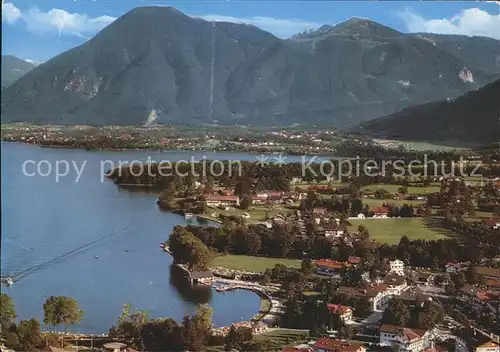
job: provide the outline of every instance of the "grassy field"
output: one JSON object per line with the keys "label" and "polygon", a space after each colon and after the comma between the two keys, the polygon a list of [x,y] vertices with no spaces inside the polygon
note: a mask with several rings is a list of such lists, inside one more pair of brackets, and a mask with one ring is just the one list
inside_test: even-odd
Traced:
{"label": "grassy field", "polygon": [[218,216],[221,214],[227,216],[242,216],[246,213],[251,217],[246,219],[248,223],[257,223],[266,220],[266,214],[272,217],[278,214],[286,215],[288,213],[292,213],[294,210],[286,208],[282,205],[275,205],[271,206],[263,205],[257,205],[255,206],[250,206],[248,209],[244,210],[236,208],[231,208],[228,210],[224,210],[216,208],[209,208],[202,214],[205,218],[209,219],[220,220]]}
{"label": "grassy field", "polygon": [[[320,185],[325,186],[323,185],[328,185],[328,182],[318,182],[314,183],[301,183],[291,184],[291,190],[296,190],[294,189],[299,188],[302,190],[307,190],[310,186],[315,185]],[[330,185],[333,187],[340,188],[349,186],[349,183],[347,182],[335,182]]]}
{"label": "grassy field", "polygon": [[271,342],[271,348],[280,348],[280,350],[287,345],[293,345],[302,343],[307,342],[308,332],[293,331],[281,329],[278,329],[254,336],[253,340],[257,341],[261,341],[266,339]]}
{"label": "grassy field", "polygon": [[418,141],[404,141],[394,140],[393,142],[398,145],[404,145],[408,149],[420,151],[443,151],[460,150],[467,149],[473,146],[469,145],[461,145],[455,141],[449,142],[449,144],[445,142],[440,142],[444,144],[438,144],[430,142]]}
{"label": "grassy field", "polygon": [[469,216],[465,218],[466,221],[471,222],[480,221],[494,217],[493,212],[490,212],[476,211],[474,215],[475,216]]}
{"label": "grassy field", "polygon": [[[372,185],[364,186],[360,189],[363,191],[369,190],[374,191],[378,189],[384,189],[391,193],[397,193],[399,188],[401,187],[400,185],[388,184],[376,184]],[[408,187],[408,194],[427,194],[432,193],[439,192],[440,187],[436,185],[432,185],[427,187],[411,187],[413,186]]]}
{"label": "grassy field", "polygon": [[405,219],[362,219],[348,220],[352,224],[351,229],[356,229],[360,225],[364,225],[368,230],[372,238],[381,243],[394,244],[399,243],[401,237],[405,235],[411,240],[419,239],[432,240],[453,236],[456,236],[453,232],[440,228],[435,219],[411,218]]}
{"label": "grassy field", "polygon": [[[259,342],[267,340],[269,344],[266,351],[281,351],[285,346],[290,345],[296,345],[302,343],[307,343],[308,332],[293,331],[282,329],[277,329],[261,334],[253,336],[252,341]],[[210,346],[205,349],[209,352],[221,352],[225,351],[223,346]]]}
{"label": "grassy field", "polygon": [[382,204],[386,204],[400,206],[406,204],[414,206],[423,205],[427,202],[426,201],[418,200],[396,200],[390,199],[384,200],[368,198],[362,198],[362,200],[363,206],[367,205],[371,208],[377,207],[378,206],[382,206]]}
{"label": "grassy field", "polygon": [[301,261],[299,260],[283,258],[277,258],[259,257],[240,255],[225,255],[223,256],[218,256],[214,259],[213,264],[214,267],[222,267],[230,269],[243,270],[255,272],[263,272],[269,268],[273,268],[277,264],[282,264],[294,268],[301,268]]}

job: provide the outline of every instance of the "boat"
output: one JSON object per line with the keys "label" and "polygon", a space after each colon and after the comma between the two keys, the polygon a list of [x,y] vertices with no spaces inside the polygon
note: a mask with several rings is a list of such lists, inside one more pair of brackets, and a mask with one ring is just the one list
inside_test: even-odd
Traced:
{"label": "boat", "polygon": [[10,277],[3,277],[1,280],[1,282],[7,286],[10,286],[14,284],[14,280]]}
{"label": "boat", "polygon": [[185,218],[186,219],[192,219],[194,217],[193,213],[186,213],[184,214]]}

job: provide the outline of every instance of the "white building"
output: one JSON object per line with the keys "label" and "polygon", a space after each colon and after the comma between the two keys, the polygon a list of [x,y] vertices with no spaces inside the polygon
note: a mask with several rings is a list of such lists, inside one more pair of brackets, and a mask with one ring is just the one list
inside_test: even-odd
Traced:
{"label": "white building", "polygon": [[351,308],[348,306],[346,306],[338,304],[328,304],[327,306],[329,311],[339,316],[344,323],[350,322],[351,321],[353,316],[353,312]]}
{"label": "white building", "polygon": [[228,196],[210,195],[205,197],[205,201],[207,206],[213,207],[222,206],[239,206],[239,201],[240,201],[238,196]]}
{"label": "white building", "polygon": [[476,347],[475,352],[500,352],[500,345],[494,342],[490,341]]}
{"label": "white building", "polygon": [[399,275],[405,275],[404,270],[405,267],[404,262],[398,259],[389,262],[390,268],[390,273],[393,273]]}
{"label": "white building", "polygon": [[419,352],[431,347],[432,341],[431,333],[429,331],[417,329],[412,329],[404,327],[391,325],[382,325],[379,330],[379,343],[383,345],[390,346],[396,351],[403,352]]}
{"label": "white building", "polygon": [[456,336],[455,343],[455,352],[469,352],[471,351],[476,352],[500,352],[500,344],[493,341],[480,342],[475,340],[474,334],[471,338],[466,339],[462,336]]}
{"label": "white building", "polygon": [[385,276],[383,284],[387,285],[387,294],[392,295],[398,296],[409,287],[408,285],[405,277],[400,275],[394,274],[389,274]]}

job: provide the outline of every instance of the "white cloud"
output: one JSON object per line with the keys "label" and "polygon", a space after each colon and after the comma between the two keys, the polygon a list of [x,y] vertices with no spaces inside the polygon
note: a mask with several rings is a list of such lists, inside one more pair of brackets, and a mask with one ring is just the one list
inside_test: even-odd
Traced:
{"label": "white cloud", "polygon": [[94,33],[100,30],[116,19],[110,16],[90,17],[85,14],[71,13],[62,9],[51,9],[50,11],[44,12],[37,8],[32,8],[22,15],[23,19],[26,23],[28,30],[39,33],[57,31],[61,34],[67,34],[85,38],[84,33]]}
{"label": "white cloud", "polygon": [[257,16],[245,18],[239,18],[221,15],[205,15],[196,17],[209,21],[222,22],[243,23],[253,25],[259,27],[259,28],[272,33],[277,36],[283,38],[288,38],[295,34],[311,28],[317,28],[321,26],[319,23],[311,22],[295,19],[279,19],[271,17],[265,17]]}
{"label": "white cloud", "polygon": [[500,14],[492,14],[478,8],[471,8],[463,10],[458,14],[450,18],[434,19],[426,19],[414,12],[408,9],[398,14],[405,22],[409,32],[425,32],[445,34],[458,34],[472,36],[485,36],[500,39]]}
{"label": "white cloud", "polygon": [[35,33],[56,32],[60,35],[65,34],[87,39],[89,38],[84,34],[92,34],[102,29],[117,18],[109,16],[90,17],[86,14],[72,13],[62,9],[58,9],[54,8],[46,12],[34,7],[23,13],[11,3],[2,2],[2,19],[11,24],[20,19],[24,21],[28,30]]}
{"label": "white cloud", "polygon": [[21,11],[15,6],[11,3],[9,2],[5,2],[2,0],[2,22],[6,21],[7,24],[11,24],[17,21],[21,16]]}

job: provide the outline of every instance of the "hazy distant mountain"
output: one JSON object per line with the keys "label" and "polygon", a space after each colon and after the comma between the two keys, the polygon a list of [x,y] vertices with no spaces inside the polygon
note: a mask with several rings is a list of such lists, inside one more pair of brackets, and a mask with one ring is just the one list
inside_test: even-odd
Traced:
{"label": "hazy distant mountain", "polygon": [[453,100],[436,102],[408,108],[402,111],[384,118],[379,118],[362,124],[363,131],[379,136],[408,140],[450,141],[473,142],[480,142],[484,144],[498,141],[500,137],[500,79],[476,91],[470,92]]}
{"label": "hazy distant mountain", "polygon": [[95,124],[140,124],[174,122],[193,123],[212,122],[267,125],[299,123],[333,125],[347,125],[396,112],[409,106],[459,95],[478,88],[500,76],[500,68],[493,63],[500,54],[500,42],[483,38],[465,39],[453,36],[449,40],[463,42],[459,53],[447,40],[448,36],[425,37],[404,34],[372,21],[354,18],[336,26],[324,26],[318,30],[284,41],[251,25],[218,22],[214,23],[189,17],[170,7],[139,7],[115,21],[89,41],[42,64],[2,93],[2,121],[16,121],[29,120],[42,123]]}
{"label": "hazy distant mountain", "polygon": [[2,56],[1,79],[1,85],[2,89],[10,85],[31,70],[35,66],[28,62],[11,55]]}

